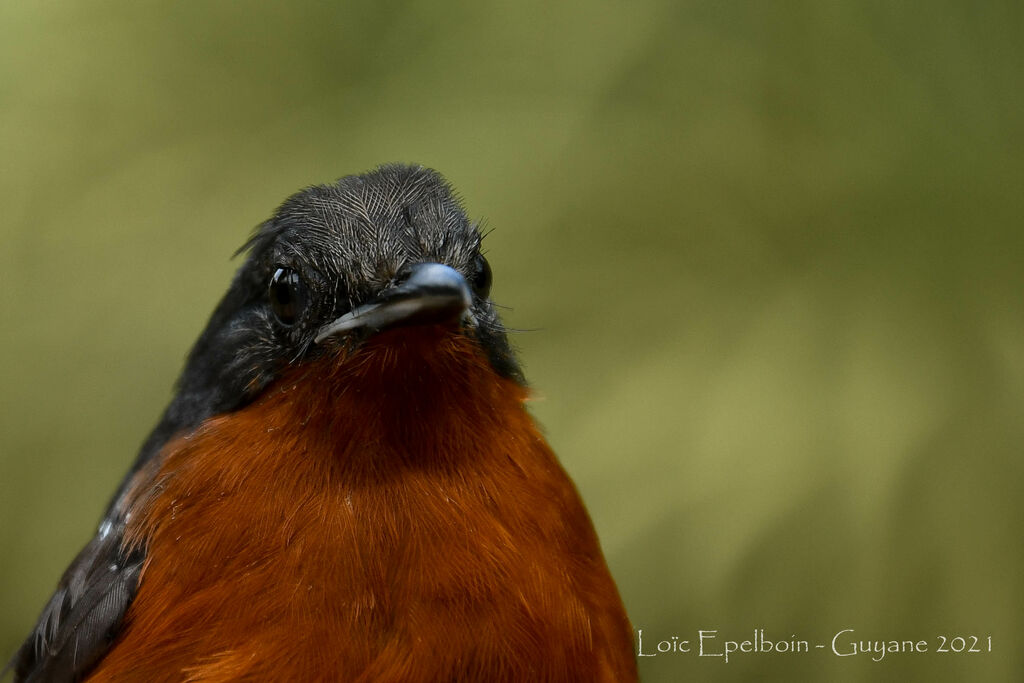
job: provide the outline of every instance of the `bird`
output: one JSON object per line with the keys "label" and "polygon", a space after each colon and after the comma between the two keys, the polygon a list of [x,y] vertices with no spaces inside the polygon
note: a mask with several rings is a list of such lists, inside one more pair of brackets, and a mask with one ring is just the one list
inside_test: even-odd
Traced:
{"label": "bird", "polygon": [[390,164],[296,192],[256,229],[238,253],[245,257],[186,360],[174,394],[109,503],[95,534],[67,569],[32,631],[9,663],[18,682],[214,681],[636,681],[632,628],[584,502],[525,405],[531,393],[490,293],[492,276],[478,223],[471,222],[456,191],[438,172],[420,165]]}

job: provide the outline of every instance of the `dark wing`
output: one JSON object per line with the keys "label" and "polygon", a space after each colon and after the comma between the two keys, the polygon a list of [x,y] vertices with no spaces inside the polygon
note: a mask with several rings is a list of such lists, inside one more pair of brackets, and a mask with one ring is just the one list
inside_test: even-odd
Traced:
{"label": "dark wing", "polygon": [[[184,373],[178,382],[176,395],[159,422],[142,446],[131,469],[124,479],[93,538],[78,555],[63,576],[55,593],[44,608],[37,624],[8,666],[14,669],[16,683],[54,682],[63,683],[80,679],[102,658],[117,636],[124,616],[136,592],[145,553],[144,548],[127,552],[122,548],[131,491],[144,489],[153,483],[147,465],[156,462],[158,453],[173,435],[190,431],[210,416],[235,409],[252,397],[243,393],[222,392],[217,389],[227,382],[219,373],[222,367],[232,372],[237,366],[218,354],[226,347],[228,354],[234,354],[233,346],[223,343],[222,338],[233,333],[232,313],[250,299],[244,278],[239,275],[190,354]],[[246,375],[239,382],[250,382]]]}
{"label": "dark wing", "polygon": [[272,378],[270,361],[252,364],[252,354],[239,354],[240,349],[262,348],[259,327],[248,323],[260,317],[267,284],[260,260],[275,238],[277,230],[270,222],[261,227],[246,246],[250,253],[192,350],[177,384],[175,397],[139,451],[136,460],[107,511],[95,537],[85,546],[65,573],[32,632],[7,666],[14,668],[16,681],[25,683],[74,681],[84,676],[100,660],[116,638],[126,612],[136,592],[146,550],[126,551],[122,548],[130,489],[150,486],[152,473],[145,470],[172,436],[192,430],[212,415],[230,412],[249,402]]}
{"label": "dark wing", "polygon": [[38,622],[8,666],[13,666],[16,682],[30,683],[76,681],[95,665],[112,643],[135,592],[144,557],[142,549],[128,552],[121,549],[125,523],[121,500],[117,500],[108,512],[97,533],[78,555],[64,574],[56,591],[43,610]]}

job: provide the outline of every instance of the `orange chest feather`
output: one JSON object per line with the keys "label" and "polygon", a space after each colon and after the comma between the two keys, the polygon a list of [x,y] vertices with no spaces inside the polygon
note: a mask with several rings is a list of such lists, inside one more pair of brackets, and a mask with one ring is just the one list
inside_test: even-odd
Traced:
{"label": "orange chest feather", "polygon": [[455,336],[432,342],[429,353],[378,345],[346,360],[327,358],[297,368],[244,410],[207,421],[199,430],[170,444],[145,491],[139,491],[129,525],[129,542],[146,544],[148,559],[122,634],[90,680],[490,680],[630,680],[634,674],[630,628],[587,515],[574,488],[522,406],[525,390],[493,373],[467,340]]}

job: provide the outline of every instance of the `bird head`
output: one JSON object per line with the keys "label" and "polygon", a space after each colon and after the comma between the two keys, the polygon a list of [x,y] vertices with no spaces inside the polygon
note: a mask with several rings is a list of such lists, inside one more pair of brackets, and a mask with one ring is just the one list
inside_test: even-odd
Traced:
{"label": "bird head", "polygon": [[394,328],[435,327],[471,340],[498,374],[522,383],[522,375],[490,296],[491,268],[481,252],[482,237],[477,225],[469,221],[454,191],[437,172],[420,166],[388,165],[362,175],[347,176],[334,183],[309,187],[288,198],[239,251],[247,257],[191,352],[179,382],[177,394],[151,438],[153,448],[174,433],[194,426],[210,416],[234,410],[249,402],[290,367],[333,353],[349,355]]}

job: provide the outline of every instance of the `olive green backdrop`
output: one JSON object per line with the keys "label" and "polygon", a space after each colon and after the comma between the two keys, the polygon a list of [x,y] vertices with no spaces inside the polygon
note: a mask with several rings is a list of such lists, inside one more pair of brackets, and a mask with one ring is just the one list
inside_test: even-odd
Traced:
{"label": "olive green backdrop", "polygon": [[[71,557],[90,535],[108,496],[167,400],[181,360],[231,277],[233,249],[293,190],[390,161],[415,161],[438,168],[459,188],[473,217],[485,219],[497,301],[504,305],[536,394],[533,410],[588,503],[628,608],[651,653],[659,640],[695,640],[699,629],[720,631],[709,653],[762,627],[770,640],[808,639],[812,652],[711,657],[679,652],[641,659],[645,681],[1004,681],[1022,676],[1024,375],[1023,4],[1015,2],[668,2],[361,2],[357,3],[1,2],[0,10],[0,270],[3,280],[0,426],[0,655],[13,652]],[[927,640],[929,653],[839,657],[817,647],[849,627],[842,640]],[[940,636],[992,636],[992,653],[936,653]]]}

